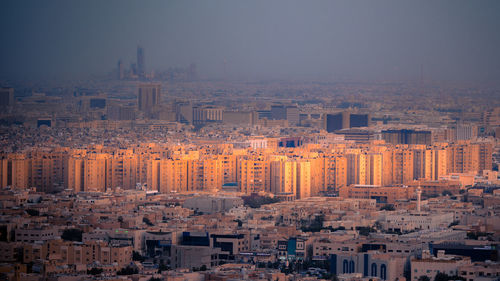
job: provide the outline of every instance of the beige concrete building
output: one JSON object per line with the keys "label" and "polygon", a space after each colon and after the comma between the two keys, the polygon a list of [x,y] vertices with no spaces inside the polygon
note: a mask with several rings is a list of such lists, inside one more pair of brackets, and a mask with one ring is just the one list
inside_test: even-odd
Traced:
{"label": "beige concrete building", "polygon": [[471,264],[471,261],[469,257],[456,256],[446,255],[440,251],[436,257],[431,256],[428,252],[423,254],[421,259],[411,259],[411,280],[418,280],[422,276],[426,276],[433,280],[438,272],[444,273],[450,276],[458,275],[459,272],[458,269],[463,266]]}

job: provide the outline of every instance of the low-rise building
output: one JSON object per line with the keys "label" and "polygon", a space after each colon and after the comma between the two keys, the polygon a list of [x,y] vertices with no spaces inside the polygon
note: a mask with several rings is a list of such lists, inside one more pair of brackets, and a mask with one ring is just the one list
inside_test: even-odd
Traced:
{"label": "low-rise building", "polygon": [[459,271],[460,267],[471,264],[471,259],[467,257],[449,255],[445,255],[444,251],[440,251],[437,256],[438,257],[431,256],[429,252],[424,252],[421,258],[415,258],[411,260],[411,280],[417,281],[421,276],[426,276],[433,280],[438,273],[442,273],[446,274],[450,276],[457,276]]}

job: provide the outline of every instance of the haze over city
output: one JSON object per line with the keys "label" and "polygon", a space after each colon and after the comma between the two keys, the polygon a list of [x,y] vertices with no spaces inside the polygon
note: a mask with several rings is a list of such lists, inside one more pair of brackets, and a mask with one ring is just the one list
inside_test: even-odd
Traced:
{"label": "haze over city", "polygon": [[135,281],[231,281],[236,280],[283,281],[302,280],[397,281],[500,281],[500,26],[500,2],[496,1],[48,1],[1,1],[0,6],[0,250],[0,281],[82,281],[86,280]]}
{"label": "haze over city", "polygon": [[79,2],[55,1],[5,1],[0,12],[1,30],[5,43],[0,46],[1,76],[7,78],[78,78],[107,73],[119,58],[128,63],[135,58],[134,46],[141,44],[147,51],[147,66],[150,70],[181,66],[196,62],[203,78],[223,78],[226,60],[226,77],[238,79],[312,79],[333,81],[344,80],[420,80],[420,66],[424,66],[424,76],[431,80],[498,82],[500,77],[499,62],[500,36],[498,32],[500,4],[496,1],[317,1],[311,3],[304,1],[149,1],[144,3],[133,1],[101,1]]}

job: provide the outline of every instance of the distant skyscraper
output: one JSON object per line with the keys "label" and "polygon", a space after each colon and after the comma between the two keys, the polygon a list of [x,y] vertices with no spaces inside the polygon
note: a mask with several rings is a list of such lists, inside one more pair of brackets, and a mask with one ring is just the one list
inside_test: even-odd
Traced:
{"label": "distant skyscraper", "polygon": [[144,49],[140,46],[138,46],[137,49],[137,75],[140,77],[144,77],[145,73],[145,58]]}
{"label": "distant skyscraper", "polygon": [[160,97],[161,88],[161,84],[157,83],[144,83],[139,85],[138,94],[138,108],[140,111],[151,112],[155,106],[159,105],[161,96]]}
{"label": "distant skyscraper", "polygon": [[0,107],[14,106],[14,89],[12,88],[0,88]]}
{"label": "distant skyscraper", "polygon": [[193,113],[193,124],[198,125],[202,125],[208,123],[218,122],[222,122],[223,114],[223,108],[221,107],[209,106],[202,106],[198,107],[193,107],[192,111]]}
{"label": "distant skyscraper", "polygon": [[137,64],[135,63],[131,63],[130,68],[132,76],[133,75],[137,75]]}
{"label": "distant skyscraper", "polygon": [[271,106],[271,119],[274,120],[285,120],[286,118],[286,107],[283,105],[275,105]]}
{"label": "distant skyscraper", "polygon": [[350,127],[349,120],[349,113],[347,112],[340,112],[342,113],[332,114],[327,114],[326,117],[326,126],[327,132],[333,132],[337,130],[339,130]]}
{"label": "distant skyscraper", "polygon": [[299,110],[297,106],[287,106],[286,111],[286,120],[288,120],[289,125],[298,125],[300,120],[299,114]]}
{"label": "distant skyscraper", "polygon": [[352,114],[346,111],[347,112],[343,112],[335,114],[326,114],[326,128],[328,132],[335,132],[333,131],[344,129],[356,127],[365,127],[369,126],[370,116],[367,114]]}
{"label": "distant skyscraper", "polygon": [[455,139],[458,140],[469,140],[474,138],[477,137],[477,127],[471,124],[458,124],[455,129],[455,133],[456,135]]}
{"label": "distant skyscraper", "polygon": [[271,118],[269,119],[276,120],[288,120],[289,125],[297,125],[299,122],[299,111],[297,107],[298,106],[296,106],[274,105],[272,106],[271,107]]}
{"label": "distant skyscraper", "polygon": [[122,79],[124,78],[124,71],[123,64],[121,60],[118,61],[117,70],[117,79],[121,80]]}
{"label": "distant skyscraper", "polygon": [[402,129],[400,130],[386,130],[382,131],[382,137],[387,143],[398,144],[422,144],[431,145],[431,131],[418,131],[412,130]]}
{"label": "distant skyscraper", "polygon": [[193,107],[191,103],[187,102],[181,102],[176,104],[176,112],[177,116],[176,118],[178,122],[188,124],[192,124],[193,122]]}
{"label": "distant skyscraper", "polygon": [[326,117],[326,128],[327,132],[334,132],[334,131],[342,129],[342,114],[340,113],[338,114],[327,114]]}
{"label": "distant skyscraper", "polygon": [[369,119],[370,119],[368,114],[350,114],[349,118],[350,128],[359,127],[365,127],[369,126]]}
{"label": "distant skyscraper", "polygon": [[190,81],[197,80],[198,77],[196,64],[193,63],[189,65],[187,76],[189,76],[186,78]]}

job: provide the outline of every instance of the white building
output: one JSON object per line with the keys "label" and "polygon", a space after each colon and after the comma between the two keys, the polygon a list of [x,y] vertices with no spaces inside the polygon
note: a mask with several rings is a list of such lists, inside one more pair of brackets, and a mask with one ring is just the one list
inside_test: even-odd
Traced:
{"label": "white building", "polygon": [[458,272],[460,277],[466,278],[467,281],[492,281],[500,279],[500,263],[487,261],[488,262],[476,262],[472,264],[463,265],[458,268]]}
{"label": "white building", "polygon": [[395,231],[401,231],[401,232],[417,230],[419,229],[424,230],[434,230],[440,228],[444,228],[448,227],[450,223],[454,221],[454,213],[438,213],[416,212],[414,213],[404,213],[386,214],[384,219],[382,221],[382,225],[385,229]]}
{"label": "white building", "polygon": [[193,210],[196,212],[201,212],[207,214],[215,213],[220,212],[225,212],[235,207],[242,206],[244,201],[238,197],[226,197],[204,196],[197,196],[199,197],[194,197],[186,199],[182,207]]}
{"label": "white building", "polygon": [[417,281],[421,276],[426,276],[430,278],[430,280],[434,280],[435,276],[440,272],[446,274],[450,276],[454,276],[458,275],[458,269],[463,266],[471,264],[470,257],[466,257],[449,255],[445,255],[443,250],[438,252],[437,257],[431,256],[429,252],[425,251],[421,259],[411,259],[411,280]]}

